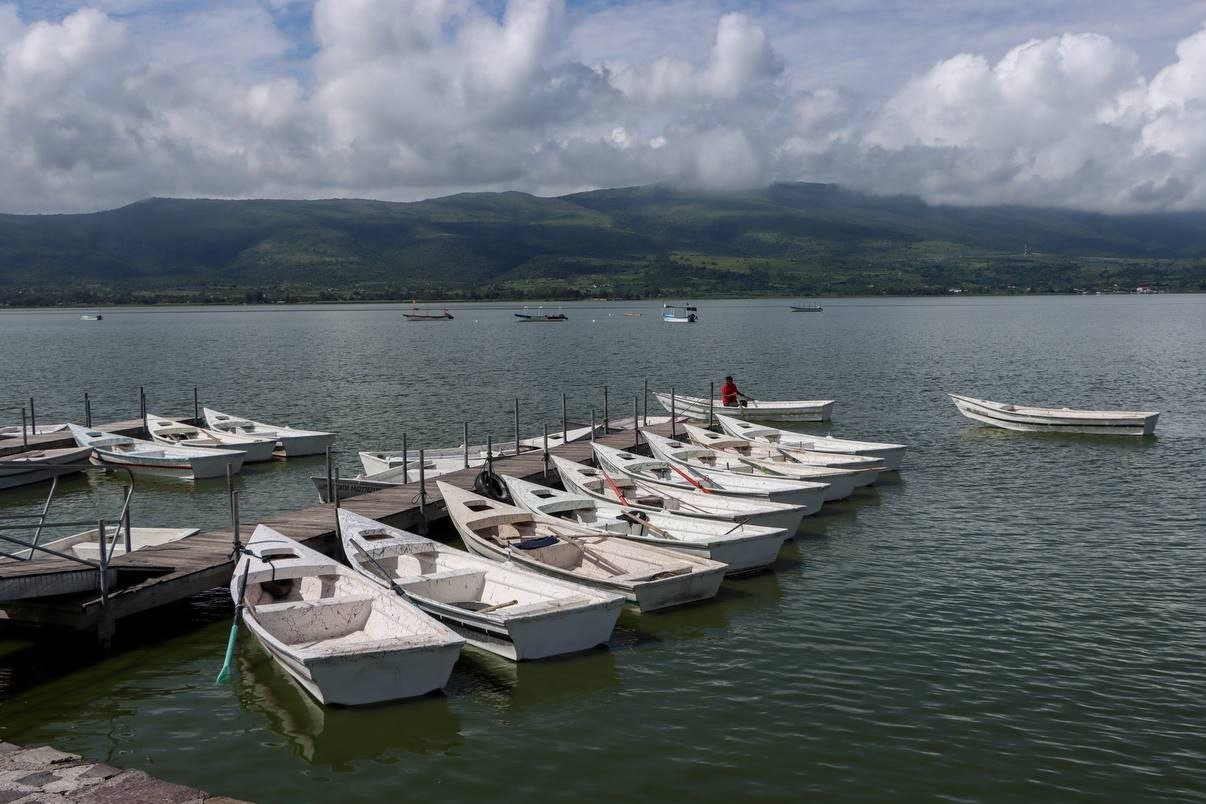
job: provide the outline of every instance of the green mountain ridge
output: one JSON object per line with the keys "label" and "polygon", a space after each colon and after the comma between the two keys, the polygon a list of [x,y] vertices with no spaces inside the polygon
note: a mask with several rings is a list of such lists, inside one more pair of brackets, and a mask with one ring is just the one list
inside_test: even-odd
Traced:
{"label": "green mountain ridge", "polygon": [[604,295],[829,294],[1051,291],[1149,284],[1176,290],[1206,290],[1206,213],[1115,215],[1040,208],[933,206],[913,197],[868,195],[832,185],[794,183],[741,192],[704,192],[657,186],[600,190],[547,199],[518,192],[468,193],[410,203],[349,199],[311,201],[174,199],[153,198],[104,212],[69,215],[0,215],[0,304],[145,301],[220,301],[268,299],[574,297]]}

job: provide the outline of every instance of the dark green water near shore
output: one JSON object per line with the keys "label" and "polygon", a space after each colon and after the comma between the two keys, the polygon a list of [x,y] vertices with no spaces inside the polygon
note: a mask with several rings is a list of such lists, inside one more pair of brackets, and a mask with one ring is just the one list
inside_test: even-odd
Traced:
{"label": "dark green water near shore", "polygon": [[[54,746],[216,792],[260,802],[423,800],[660,800],[1025,801],[1200,801],[1206,798],[1206,451],[1206,297],[1202,296],[827,300],[822,314],[790,314],[785,301],[710,302],[697,326],[664,326],[653,304],[566,306],[567,324],[517,324],[506,307],[460,307],[451,323],[407,324],[399,307],[117,310],[97,324],[64,312],[0,312],[0,424],[19,423],[21,405],[35,395],[40,422],[81,419],[83,391],[89,391],[96,421],[134,418],[141,384],[155,413],[191,414],[193,385],[211,407],[340,433],[343,472],[355,469],[355,450],[382,447],[454,445],[467,419],[475,440],[511,437],[513,398],[519,397],[524,435],[559,422],[564,391],[572,418],[587,419],[608,385],[611,413],[630,413],[643,384],[697,394],[729,372],[755,397],[836,399],[833,434],[911,444],[904,471],[894,480],[811,517],[770,574],[727,582],[717,602],[653,615],[624,614],[608,651],[518,666],[466,650],[444,696],[362,710],[323,709],[306,696],[250,639],[242,639],[233,686],[213,685],[228,632],[230,601],[220,590],[123,626],[122,649],[93,661],[58,638],[50,646],[0,641],[0,739]],[[945,391],[1010,401],[1162,410],[1157,438],[1144,440],[1021,434],[983,428],[958,416]],[[134,524],[223,526],[227,516],[225,484],[138,480]],[[321,458],[249,468],[239,480],[245,520],[310,504]],[[63,483],[59,512],[76,519],[114,508],[119,480],[77,478]],[[28,512],[40,499],[37,490],[0,495],[0,513]]]}

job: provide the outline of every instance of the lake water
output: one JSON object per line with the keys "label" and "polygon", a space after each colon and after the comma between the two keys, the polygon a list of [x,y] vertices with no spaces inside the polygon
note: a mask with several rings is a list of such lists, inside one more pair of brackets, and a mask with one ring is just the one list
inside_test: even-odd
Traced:
{"label": "lake water", "polygon": [[[474,440],[512,437],[514,398],[519,397],[524,436],[559,424],[563,392],[576,420],[602,410],[605,384],[612,414],[629,413],[644,384],[701,395],[728,372],[755,398],[836,398],[833,434],[911,444],[901,476],[810,518],[770,574],[727,582],[716,602],[655,615],[624,614],[609,649],[561,661],[514,665],[466,649],[445,695],[363,710],[322,709],[243,636],[233,685],[214,686],[229,627],[229,596],[215,591],[151,618],[120,624],[121,648],[105,660],[88,660],[63,637],[48,645],[0,642],[0,739],[56,747],[256,802],[635,800],[1050,801],[1202,801],[1206,796],[1206,552],[1206,380],[1206,296],[1037,298],[826,300],[821,314],[791,314],[785,301],[708,301],[696,326],[666,326],[652,303],[566,305],[567,324],[517,324],[507,306],[463,306],[452,323],[406,324],[395,306],[358,307],[112,310],[97,324],[67,312],[0,312],[0,424],[19,422],[21,406],[34,395],[40,422],[80,420],[87,390],[96,422],[136,417],[140,384],[154,413],[191,415],[194,385],[204,405],[272,421],[338,431],[343,473],[356,469],[356,449],[385,448],[456,445],[467,420]],[[980,427],[958,416],[945,391],[1010,401],[1161,410],[1157,439],[1022,435]],[[134,524],[212,527],[227,523],[225,484],[138,480]],[[315,502],[308,476],[324,470],[320,459],[249,467],[238,480],[246,521]],[[58,506],[63,515],[95,516],[114,507],[118,480],[66,480]],[[41,497],[36,491],[0,496],[2,512],[29,511]]]}

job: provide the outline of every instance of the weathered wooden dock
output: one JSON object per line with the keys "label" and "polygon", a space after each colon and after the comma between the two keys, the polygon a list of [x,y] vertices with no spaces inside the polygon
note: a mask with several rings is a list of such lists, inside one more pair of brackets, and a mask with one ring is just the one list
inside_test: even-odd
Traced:
{"label": "weathered wooden dock", "polygon": [[[127,580],[109,591],[107,602],[96,592],[0,603],[0,623],[34,627],[55,627],[81,631],[94,630],[105,640],[111,635],[118,620],[163,606],[229,583],[234,568],[233,531],[229,528],[201,532],[177,541],[114,557],[108,566]],[[447,517],[435,481],[427,481],[425,503],[420,512],[420,483],[411,483],[349,498],[340,506],[394,526],[415,529]],[[319,504],[302,510],[280,513],[261,522],[320,551],[331,553],[336,548],[335,504]],[[547,470],[542,449],[497,459],[494,463],[496,472],[539,481]],[[24,574],[78,570],[82,567],[64,559],[50,557],[21,562],[0,563],[0,578]],[[590,440],[550,447],[549,453],[584,463],[594,463]],[[598,436],[598,442],[621,448],[635,447],[637,434],[631,429]],[[440,481],[471,489],[480,468],[471,468],[440,476]],[[143,423],[136,421],[98,426],[108,431],[139,435]],[[669,435],[671,424],[649,425],[649,431]],[[241,538],[248,539],[256,523],[240,526]],[[55,433],[37,438],[52,440],[38,447],[51,447]],[[298,482],[310,483],[309,477],[298,477]],[[549,478],[555,478],[555,471],[549,468]]]}

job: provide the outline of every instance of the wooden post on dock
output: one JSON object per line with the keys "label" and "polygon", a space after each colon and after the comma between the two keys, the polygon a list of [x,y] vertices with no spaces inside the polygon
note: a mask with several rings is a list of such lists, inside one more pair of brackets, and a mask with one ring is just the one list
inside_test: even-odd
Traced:
{"label": "wooden post on dock", "polygon": [[609,408],[608,387],[606,384],[603,388],[603,434],[607,435],[609,431],[608,427],[609,417]]}
{"label": "wooden post on dock", "polygon": [[671,394],[671,408],[670,412],[671,416],[671,436],[672,438],[676,437],[676,394],[675,389],[672,385]]}

